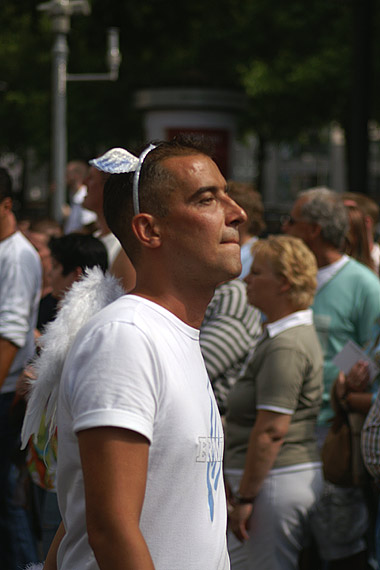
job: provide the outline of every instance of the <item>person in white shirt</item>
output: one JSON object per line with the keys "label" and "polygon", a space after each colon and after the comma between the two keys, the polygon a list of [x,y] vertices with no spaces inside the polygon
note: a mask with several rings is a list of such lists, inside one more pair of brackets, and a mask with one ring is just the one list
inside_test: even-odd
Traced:
{"label": "person in white shirt", "polygon": [[88,167],[85,162],[77,160],[68,162],[66,169],[66,181],[70,196],[70,211],[64,225],[64,233],[66,234],[78,231],[85,231],[89,225],[90,226],[96,222],[97,217],[95,213],[83,207],[83,202],[87,193],[87,189],[84,183],[84,179],[86,178]]}
{"label": "person in white shirt", "polygon": [[116,168],[112,161],[101,166],[112,173],[105,186],[104,213],[110,229],[118,238],[136,269],[136,286],[132,293],[121,297],[100,311],[79,331],[67,357],[60,382],[58,402],[58,496],[64,524],[57,535],[45,564],[45,569],[74,570],[153,570],[228,570],[230,566],[226,546],[226,504],[222,474],[223,430],[199,346],[199,330],[205,311],[217,285],[238,275],[241,270],[238,226],[246,220],[245,212],[228,196],[226,182],[213,160],[192,142],[178,140],[147,147],[138,158],[127,152]]}
{"label": "person in white shirt", "polygon": [[10,503],[10,478],[12,458],[18,443],[19,433],[10,420],[10,411],[15,397],[16,381],[27,362],[34,352],[34,334],[41,291],[41,263],[37,252],[27,239],[17,229],[16,222],[12,209],[12,185],[10,176],[4,168],[0,168],[0,455],[0,557],[1,567],[7,570],[27,561],[21,557],[35,556],[33,546],[24,553],[24,546],[27,542],[27,528],[23,529],[24,544],[17,541],[20,536],[19,523],[15,520]]}

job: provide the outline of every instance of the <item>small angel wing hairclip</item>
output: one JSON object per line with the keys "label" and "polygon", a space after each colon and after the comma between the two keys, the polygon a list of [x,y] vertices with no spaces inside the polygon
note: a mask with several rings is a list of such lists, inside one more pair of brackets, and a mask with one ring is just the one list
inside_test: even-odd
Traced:
{"label": "small angel wing hairclip", "polygon": [[136,214],[140,213],[139,200],[139,184],[140,172],[145,158],[148,153],[157,146],[151,143],[148,147],[147,146],[138,158],[123,148],[115,148],[111,149],[98,158],[90,160],[89,164],[104,172],[112,174],[118,174],[130,172],[135,172],[133,183],[133,202],[135,215]]}
{"label": "small angel wing hairclip", "polygon": [[135,171],[139,162],[139,159],[128,151],[122,148],[112,148],[100,157],[90,160],[89,164],[104,172],[112,174],[118,174]]}

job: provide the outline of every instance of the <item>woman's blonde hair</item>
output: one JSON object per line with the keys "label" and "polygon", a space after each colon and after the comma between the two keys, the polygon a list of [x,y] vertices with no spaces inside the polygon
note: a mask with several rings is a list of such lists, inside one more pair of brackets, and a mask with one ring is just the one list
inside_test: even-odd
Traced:
{"label": "woman's blonde hair", "polygon": [[253,244],[252,251],[253,255],[269,261],[273,269],[276,274],[284,277],[290,285],[288,293],[289,300],[297,310],[306,309],[312,304],[316,288],[317,263],[314,255],[301,239],[292,236],[284,235],[271,235],[264,239],[260,239]]}

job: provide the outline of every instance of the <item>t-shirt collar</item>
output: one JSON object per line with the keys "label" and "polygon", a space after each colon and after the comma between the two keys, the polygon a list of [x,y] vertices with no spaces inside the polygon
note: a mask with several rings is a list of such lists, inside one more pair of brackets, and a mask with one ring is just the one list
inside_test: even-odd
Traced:
{"label": "t-shirt collar", "polygon": [[317,291],[331,279],[350,259],[346,254],[343,254],[341,258],[337,261],[319,269],[317,273]]}
{"label": "t-shirt collar", "polygon": [[312,309],[309,309],[297,311],[287,316],[266,325],[266,329],[269,337],[272,338],[277,335],[284,331],[297,326],[302,325],[309,325],[313,324],[313,314]]}

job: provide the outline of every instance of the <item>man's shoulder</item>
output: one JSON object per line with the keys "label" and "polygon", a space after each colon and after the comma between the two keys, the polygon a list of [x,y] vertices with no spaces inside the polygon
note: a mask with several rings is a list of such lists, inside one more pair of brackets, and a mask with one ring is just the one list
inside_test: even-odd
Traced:
{"label": "man's shoulder", "polygon": [[140,304],[137,299],[129,295],[123,295],[99,309],[88,321],[86,324],[88,329],[95,329],[98,327],[108,323],[118,322],[131,323],[135,322],[136,316],[139,312]]}
{"label": "man's shoulder", "polygon": [[182,329],[186,332],[190,331],[191,334],[192,329],[183,323],[176,317],[166,309],[154,302],[139,296],[131,294],[127,294],[118,298],[101,309],[90,319],[83,328],[82,334],[92,334],[96,331],[105,327],[112,328],[121,328],[131,330],[133,335],[139,331],[144,335],[148,337],[162,335],[163,328],[169,328],[173,326],[178,329]]}
{"label": "man's shoulder", "polygon": [[35,261],[39,265],[39,257],[37,252],[33,246],[29,241],[20,231],[17,231],[0,243],[0,257],[5,258],[11,257],[14,263],[20,259],[24,261],[25,259],[29,259]]}
{"label": "man's shoulder", "polygon": [[[350,258],[347,262],[335,276],[331,279],[331,283],[337,286],[342,286],[346,291],[350,289],[356,290],[359,285],[364,290],[366,289],[380,292],[380,281],[377,275],[373,271],[363,264],[352,258]],[[319,291],[318,291],[316,296],[318,296]]]}
{"label": "man's shoulder", "polygon": [[21,289],[29,290],[29,292],[35,291],[39,291],[41,284],[42,270],[40,258],[37,252],[30,242],[18,231],[0,243],[0,263],[2,279],[2,284],[10,289],[14,284],[18,292]]}
{"label": "man's shoulder", "polygon": [[343,269],[344,269],[351,274],[355,276],[356,275],[362,279],[366,279],[375,283],[379,283],[379,279],[375,273],[370,268],[355,259],[351,258],[349,260]]}

